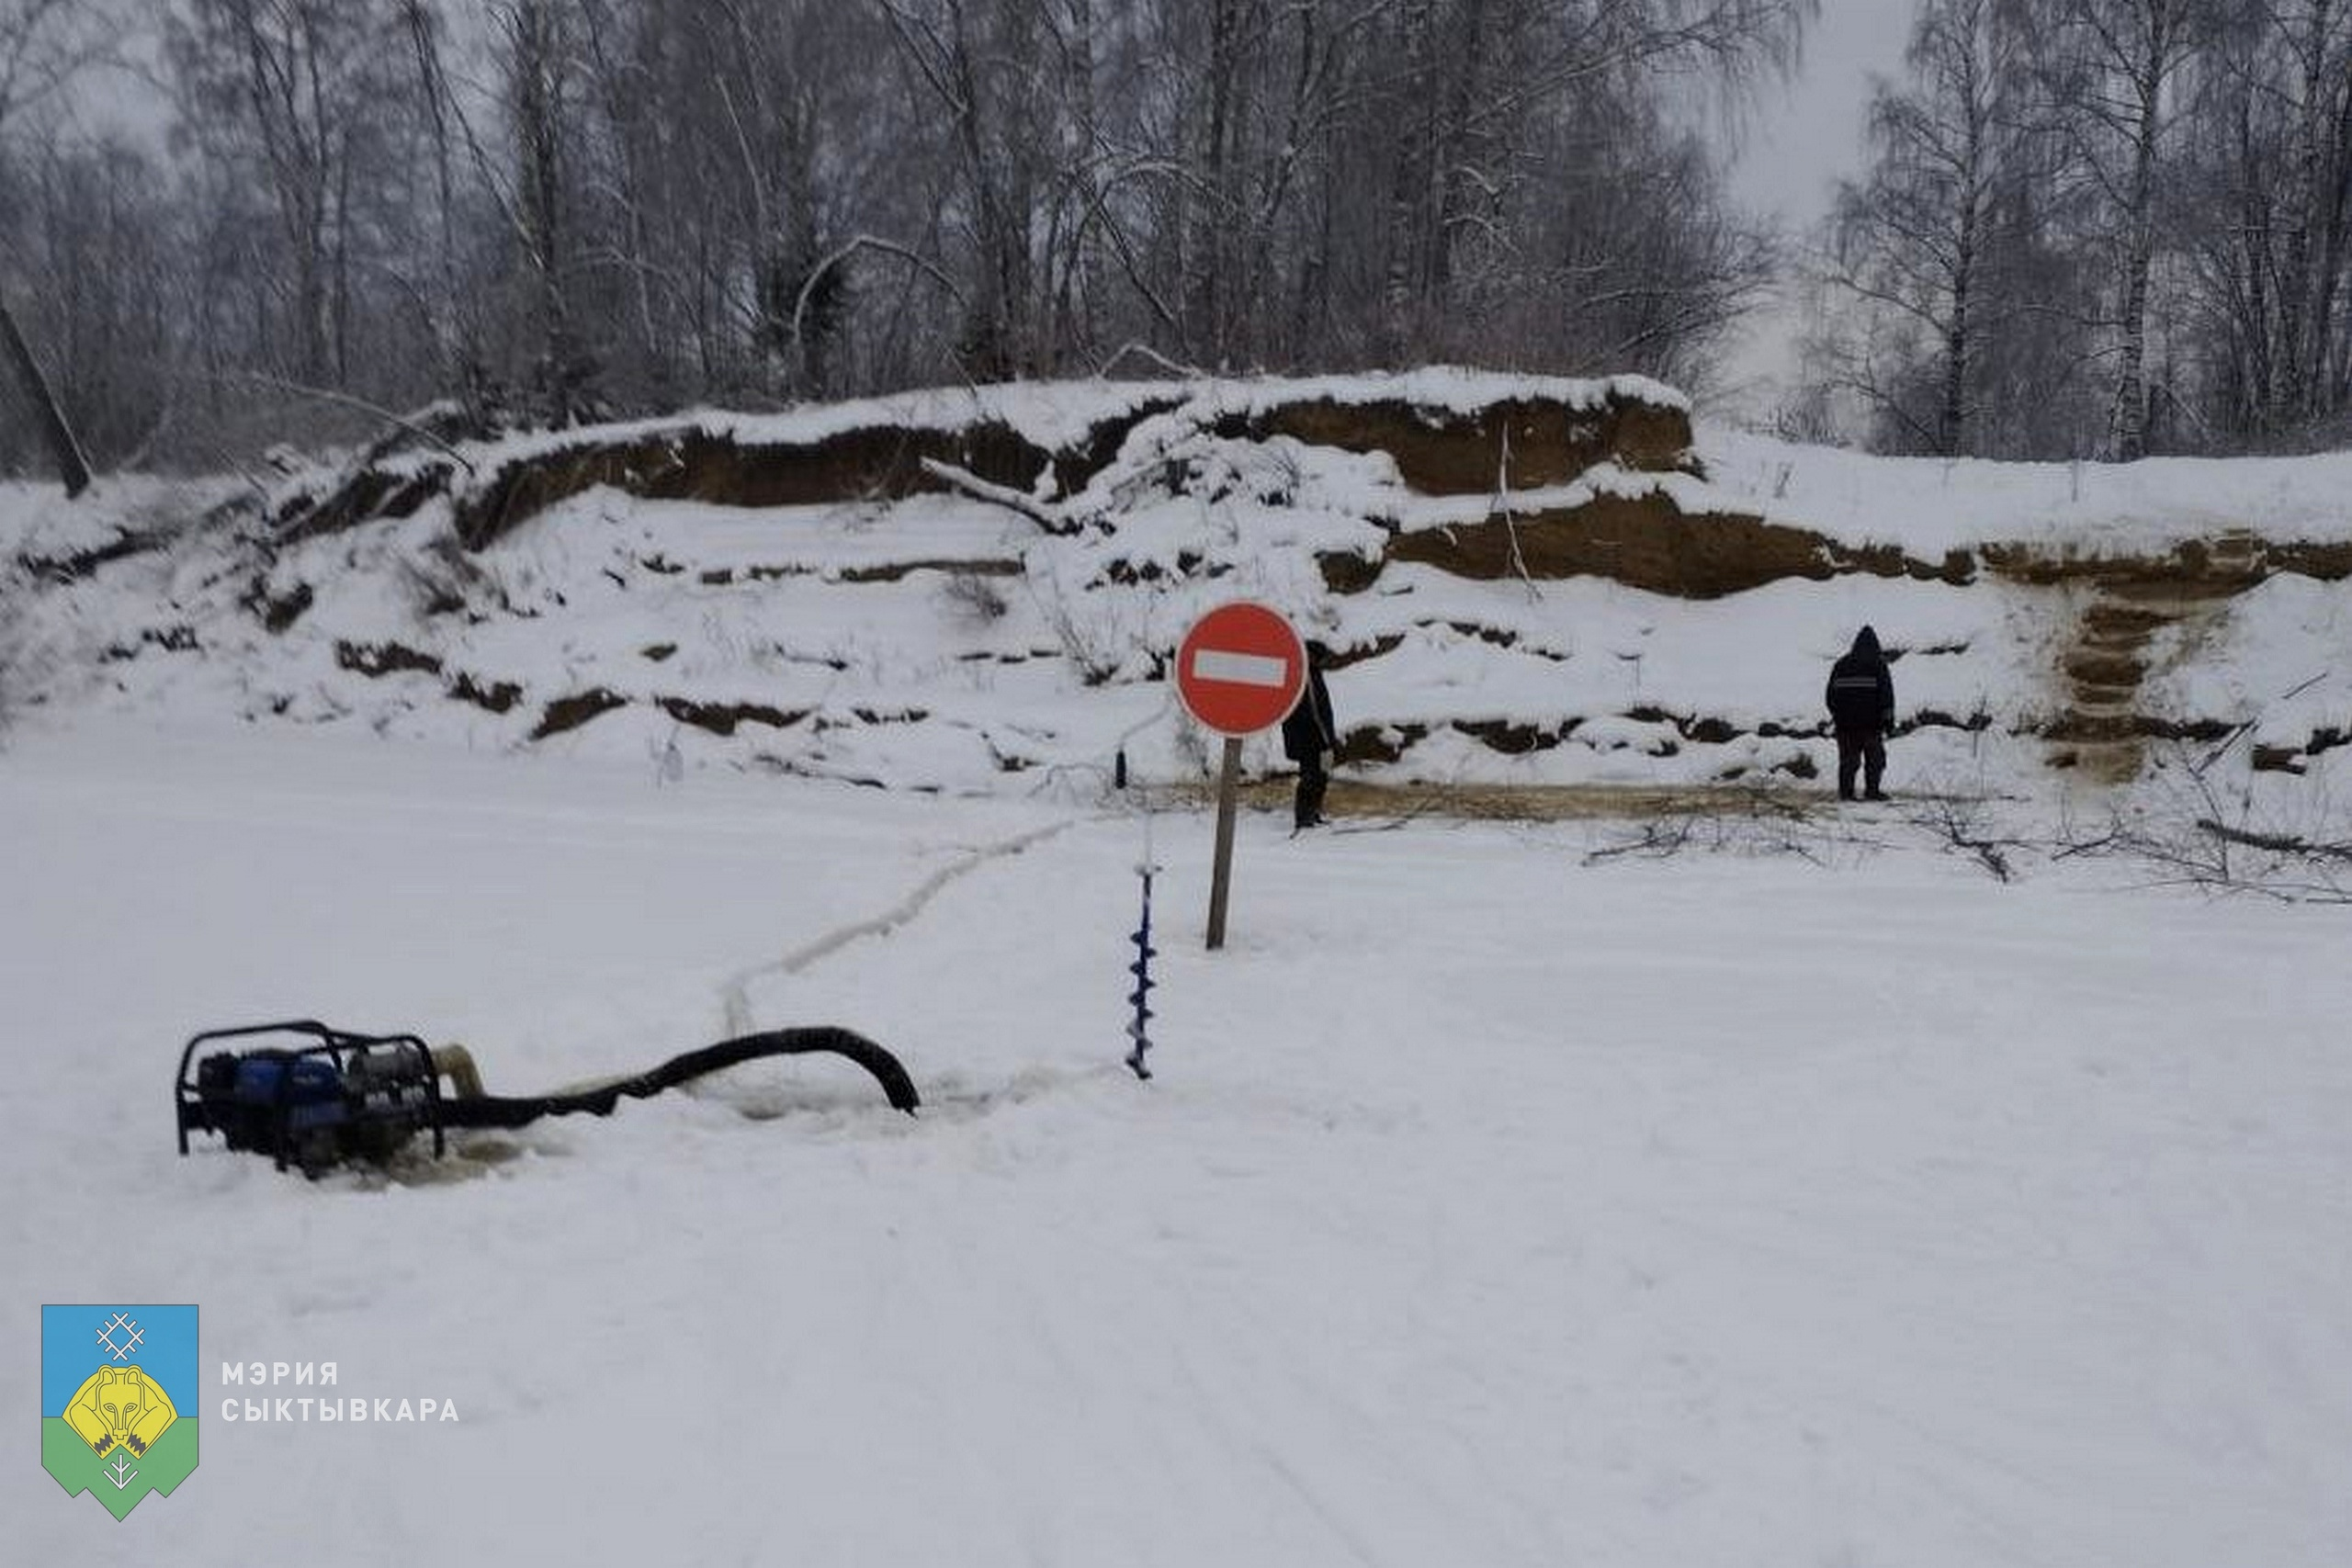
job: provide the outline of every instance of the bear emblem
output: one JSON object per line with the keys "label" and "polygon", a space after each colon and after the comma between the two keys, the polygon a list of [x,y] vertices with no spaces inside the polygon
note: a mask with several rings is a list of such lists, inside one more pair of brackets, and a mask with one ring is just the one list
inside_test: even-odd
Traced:
{"label": "bear emblem", "polygon": [[78,1392],[63,1416],[69,1426],[102,1457],[119,1445],[142,1457],[177,1415],[164,1391],[135,1366],[121,1369],[101,1368]]}

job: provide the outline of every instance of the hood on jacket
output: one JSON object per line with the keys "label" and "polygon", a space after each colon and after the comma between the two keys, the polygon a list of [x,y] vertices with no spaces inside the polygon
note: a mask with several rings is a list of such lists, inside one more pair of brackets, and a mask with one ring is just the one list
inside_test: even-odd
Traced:
{"label": "hood on jacket", "polygon": [[1850,651],[1855,654],[1862,654],[1876,657],[1882,655],[1881,646],[1874,629],[1866,624],[1856,635]]}

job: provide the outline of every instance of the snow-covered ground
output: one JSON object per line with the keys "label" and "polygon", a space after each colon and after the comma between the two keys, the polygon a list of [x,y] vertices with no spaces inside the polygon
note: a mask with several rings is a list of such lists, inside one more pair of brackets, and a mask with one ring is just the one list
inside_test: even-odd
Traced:
{"label": "snow-covered ground", "polygon": [[1726,492],[1758,503],[1766,516],[1849,540],[1899,543],[1914,555],[1934,559],[1945,550],[1998,539],[2063,546],[2081,553],[2159,553],[2176,544],[2242,530],[2277,540],[2341,541],[2352,536],[2352,450],[2287,457],[2151,458],[2128,464],[1892,457],[1843,449],[1793,444],[1718,424],[1702,425],[1700,446],[1711,480]]}
{"label": "snow-covered ground", "polygon": [[[938,495],[753,512],[586,491],[470,555],[450,550],[451,504],[300,542],[198,512],[243,487],[108,479],[85,502],[0,484],[0,1291],[22,1332],[0,1393],[32,1427],[41,1303],[196,1302],[203,1313],[202,1467],[119,1524],[21,1458],[0,1471],[8,1562],[1141,1564],[2340,1568],[2352,1555],[2352,1009],[2342,903],[2205,898],[2123,856],[2054,853],[2118,828],[2203,846],[2188,816],[2338,843],[2352,761],[2352,586],[2285,572],[2151,635],[2142,709],[2243,728],[2118,792],[2052,769],[2032,724],[2064,704],[2086,593],[2007,581],[1791,576],[1715,600],[1675,599],[1598,577],[1479,582],[1396,559],[1358,592],[1333,591],[1317,558],[1485,518],[1491,499],[1413,495],[1386,459],[1154,416],[1091,493],[1031,498],[1091,520],[1062,536],[999,504]],[[1348,654],[1331,690],[1363,753],[1341,776],[1419,784],[1706,784],[1831,761],[1816,726],[1826,664],[1868,620],[1900,651],[1893,808],[1702,824],[1675,854],[1623,854],[1642,823],[1473,824],[1400,802],[1294,841],[1280,811],[1243,818],[1228,947],[1204,949],[1211,824],[1181,801],[1211,753],[1167,699],[1166,654],[1201,608],[1250,594]],[[761,1063],[616,1114],[465,1139],[450,1162],[310,1181],[205,1140],[176,1156],[166,1083],[190,1032],[290,1015],[469,1044],[496,1092],[533,1092],[640,1066],[746,1028],[841,1023],[898,1052],[926,1100],[910,1120],[839,1061]],[[2352,539],[2346,457],[2084,468],[1887,461],[1701,429],[1698,474],[1591,473],[1523,507],[1662,487],[1690,513],[1751,514],[1928,562],[1990,542],[2142,556],[2249,528],[2276,542]],[[343,1394],[455,1402],[454,1424],[249,1424],[220,1418],[222,1362],[337,1363]],[[1121,1066],[1146,838],[1161,872],[1152,1083]],[[970,419],[951,397],[702,423],[747,441]],[[1006,390],[979,410],[1051,445],[1158,389]],[[1453,410],[1530,388],[1445,374],[1315,385],[1338,402],[1409,394]],[[1156,813],[1106,787],[1122,737]],[[2017,839],[2000,883],[1953,835]],[[2303,751],[2304,774],[2245,771],[2256,744]]]}
{"label": "snow-covered ground", "polygon": [[[1115,805],[945,798],[701,768],[666,787],[640,757],[491,752],[326,730],[46,715],[0,750],[1,1295],[19,1333],[0,1383],[26,1439],[0,1479],[10,1562],[939,1564],[1747,1564],[2338,1568],[2352,1556],[2352,993],[2341,910],[2136,889],[2114,862],[2039,862],[2004,886],[1953,855],[1822,838],[1817,863],[1784,854],[1584,859],[1613,827],[1405,824],[1290,840],[1273,814],[1242,821],[1229,946],[1204,951],[1209,823],[1160,812],[1155,1081],[1119,1066],[1144,821]],[[495,1089],[527,1090],[651,1061],[718,1036],[731,997],[762,1026],[839,1021],[899,1051],[928,1101],[904,1119],[852,1070],[801,1060],[472,1145],[458,1180],[304,1179],[212,1145],[175,1156],[165,1085],[196,1028],[295,1013],[469,1043]],[[30,1453],[40,1302],[197,1302],[206,1383],[202,1468],[119,1524],[49,1480]],[[247,1425],[213,1419],[225,1360],[337,1361],[344,1393],[454,1400],[455,1425]]]}

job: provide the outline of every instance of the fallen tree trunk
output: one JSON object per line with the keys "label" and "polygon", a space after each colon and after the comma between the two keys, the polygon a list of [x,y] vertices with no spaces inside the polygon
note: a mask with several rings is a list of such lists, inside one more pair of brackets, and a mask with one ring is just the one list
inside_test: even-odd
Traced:
{"label": "fallen tree trunk", "polygon": [[68,498],[75,498],[86,489],[93,479],[89,465],[50,386],[5,300],[0,300],[0,343],[16,365],[25,390],[38,415]]}
{"label": "fallen tree trunk", "polygon": [[2289,835],[2262,832],[2230,826],[2211,818],[2199,818],[2196,825],[2201,829],[2226,841],[2278,854],[2313,859],[2352,862],[2352,844],[2310,840]]}

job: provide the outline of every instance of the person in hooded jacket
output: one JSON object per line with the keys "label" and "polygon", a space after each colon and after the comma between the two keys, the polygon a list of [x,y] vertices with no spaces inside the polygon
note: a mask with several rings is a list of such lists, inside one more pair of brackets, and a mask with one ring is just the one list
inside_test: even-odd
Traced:
{"label": "person in hooded jacket", "polygon": [[1300,766],[1295,799],[1295,830],[1324,823],[1321,807],[1329,779],[1323,754],[1328,750],[1336,756],[1339,749],[1338,732],[1324,674],[1329,650],[1320,642],[1306,642],[1306,687],[1282,726],[1284,754]]}
{"label": "person in hooded jacket", "polygon": [[1888,665],[1873,628],[1866,624],[1856,636],[1849,650],[1833,664],[1824,696],[1833,723],[1838,755],[1838,778],[1840,799],[1854,800],[1857,772],[1862,775],[1865,800],[1883,800],[1881,785],[1885,763],[1884,739],[1894,719],[1894,696]]}

